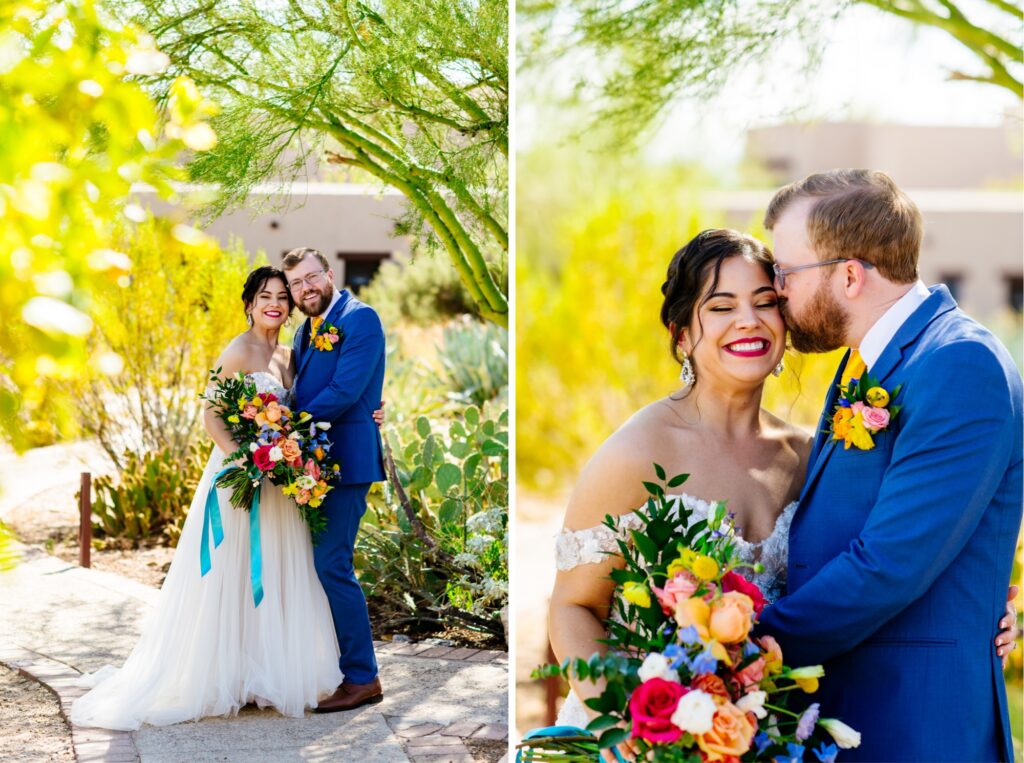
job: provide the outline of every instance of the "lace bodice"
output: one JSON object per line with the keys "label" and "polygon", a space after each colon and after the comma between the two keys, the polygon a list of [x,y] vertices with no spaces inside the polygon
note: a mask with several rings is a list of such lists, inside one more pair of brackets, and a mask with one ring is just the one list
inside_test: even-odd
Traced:
{"label": "lace bodice", "polygon": [[[751,543],[737,535],[737,551],[744,562],[761,562],[764,572],[756,573],[745,569],[741,572],[758,586],[770,602],[778,598],[784,593],[788,555],[788,532],[798,502],[793,502],[786,507],[777,519],[771,534],[761,542]],[[576,531],[563,529],[556,538],[556,565],[559,570],[569,570],[579,565],[606,561],[609,552],[618,552],[617,539],[634,529],[638,529],[644,524],[636,511],[618,517],[618,533],[603,525]],[[690,510],[690,522],[706,520],[717,504],[686,494],[668,496],[676,502],[676,512],[680,503]]]}
{"label": "lace bodice", "polygon": [[260,371],[246,374],[247,378],[251,379],[255,384],[259,393],[269,393],[274,394],[281,402],[290,402],[291,394],[291,390],[283,386],[279,380],[270,373]]}

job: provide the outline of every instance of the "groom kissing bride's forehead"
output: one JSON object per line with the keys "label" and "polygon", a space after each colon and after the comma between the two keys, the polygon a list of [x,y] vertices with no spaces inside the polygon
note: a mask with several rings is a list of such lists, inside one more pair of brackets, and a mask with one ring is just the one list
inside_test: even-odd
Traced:
{"label": "groom kissing bride's forehead", "polygon": [[[1006,349],[985,329],[962,312],[944,285],[926,287],[919,279],[917,266],[923,228],[919,210],[885,173],[865,170],[836,170],[810,176],[778,191],[769,206],[764,224],[774,235],[775,283],[795,349],[811,353],[852,347],[840,365],[817,428],[802,494],[790,530],[788,593],[766,610],[759,628],[777,639],[788,659],[797,665],[824,663],[827,677],[818,696],[822,709],[864,732],[862,747],[844,754],[844,760],[1013,760],[1004,680],[991,637],[1004,606],[1022,507],[1022,380]],[[875,430],[866,424],[871,416],[886,422]],[[858,420],[867,438],[854,434]]]}

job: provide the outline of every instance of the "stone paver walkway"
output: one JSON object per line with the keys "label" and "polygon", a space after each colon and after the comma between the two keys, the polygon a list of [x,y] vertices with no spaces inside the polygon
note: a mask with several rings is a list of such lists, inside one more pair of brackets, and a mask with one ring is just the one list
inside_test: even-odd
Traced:
{"label": "stone paver walkway", "polygon": [[[504,752],[475,759],[466,743],[475,740],[508,740],[508,661],[506,653],[409,643],[380,643],[376,646],[386,700],[351,712],[286,718],[271,710],[245,708],[235,718],[213,718],[165,727],[146,726],[132,733],[72,728],[76,759],[85,763],[95,761],[156,763],[218,761],[261,763],[292,761],[358,761],[362,763],[472,763],[508,759]],[[26,548],[20,566],[0,575],[0,662],[45,685],[59,697],[63,713],[84,690],[73,685],[80,672],[91,672],[106,664],[121,664],[139,635],[140,622],[156,602],[158,591],[118,576],[69,565],[35,548]]]}

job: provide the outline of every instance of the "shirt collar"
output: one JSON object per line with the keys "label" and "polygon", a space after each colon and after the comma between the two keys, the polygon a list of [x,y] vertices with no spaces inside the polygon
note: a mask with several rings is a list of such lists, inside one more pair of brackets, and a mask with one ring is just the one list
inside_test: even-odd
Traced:
{"label": "shirt collar", "polygon": [[860,354],[869,370],[876,362],[882,353],[904,323],[930,295],[930,291],[921,280],[917,280],[905,295],[895,302],[871,327],[864,336],[859,348]]}
{"label": "shirt collar", "polygon": [[341,292],[335,289],[333,298],[326,310],[318,316],[321,320],[325,320],[341,297]]}

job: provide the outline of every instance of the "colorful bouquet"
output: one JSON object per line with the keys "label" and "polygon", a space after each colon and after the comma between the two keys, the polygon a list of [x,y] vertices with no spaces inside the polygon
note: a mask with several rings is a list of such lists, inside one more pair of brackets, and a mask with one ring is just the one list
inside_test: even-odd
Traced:
{"label": "colorful bouquet", "polygon": [[[664,469],[654,466],[661,483],[644,483],[650,496],[637,528],[626,531],[609,515],[603,524],[616,531],[624,567],[610,573],[616,585],[612,617],[608,621],[607,654],[542,667],[533,673],[536,678],[560,677],[607,682],[602,694],[584,703],[599,715],[586,727],[593,735],[533,737],[522,745],[522,761],[597,761],[598,750],[613,747],[632,737],[639,759],[664,763],[737,762],[767,760],[800,761],[808,748],[820,762],[835,761],[839,749],[859,746],[859,734],[837,720],[819,718],[818,704],[790,710],[791,692],[814,693],[824,670],[819,666],[791,669],[784,665],[780,646],[771,636],[753,637],[752,629],[766,602],[759,588],[736,572],[743,567],[760,568],[739,561],[733,520],[720,502],[708,519],[689,524],[690,510],[666,495]],[[669,489],[681,485],[688,475],[680,475],[667,482]]]}
{"label": "colorful bouquet", "polygon": [[331,424],[324,422],[313,422],[309,413],[296,414],[271,393],[258,393],[255,384],[241,373],[226,379],[219,378],[221,368],[211,372],[211,384],[201,398],[207,400],[240,448],[225,457],[225,463],[238,460],[241,464],[225,468],[216,480],[217,487],[233,489],[230,500],[235,508],[250,509],[258,499],[258,491],[264,477],[282,488],[282,492],[292,498],[315,539],[326,527],[326,518],[319,508],[326,495],[332,488],[328,481],[339,474],[340,466],[327,462],[331,445],[326,434]]}

